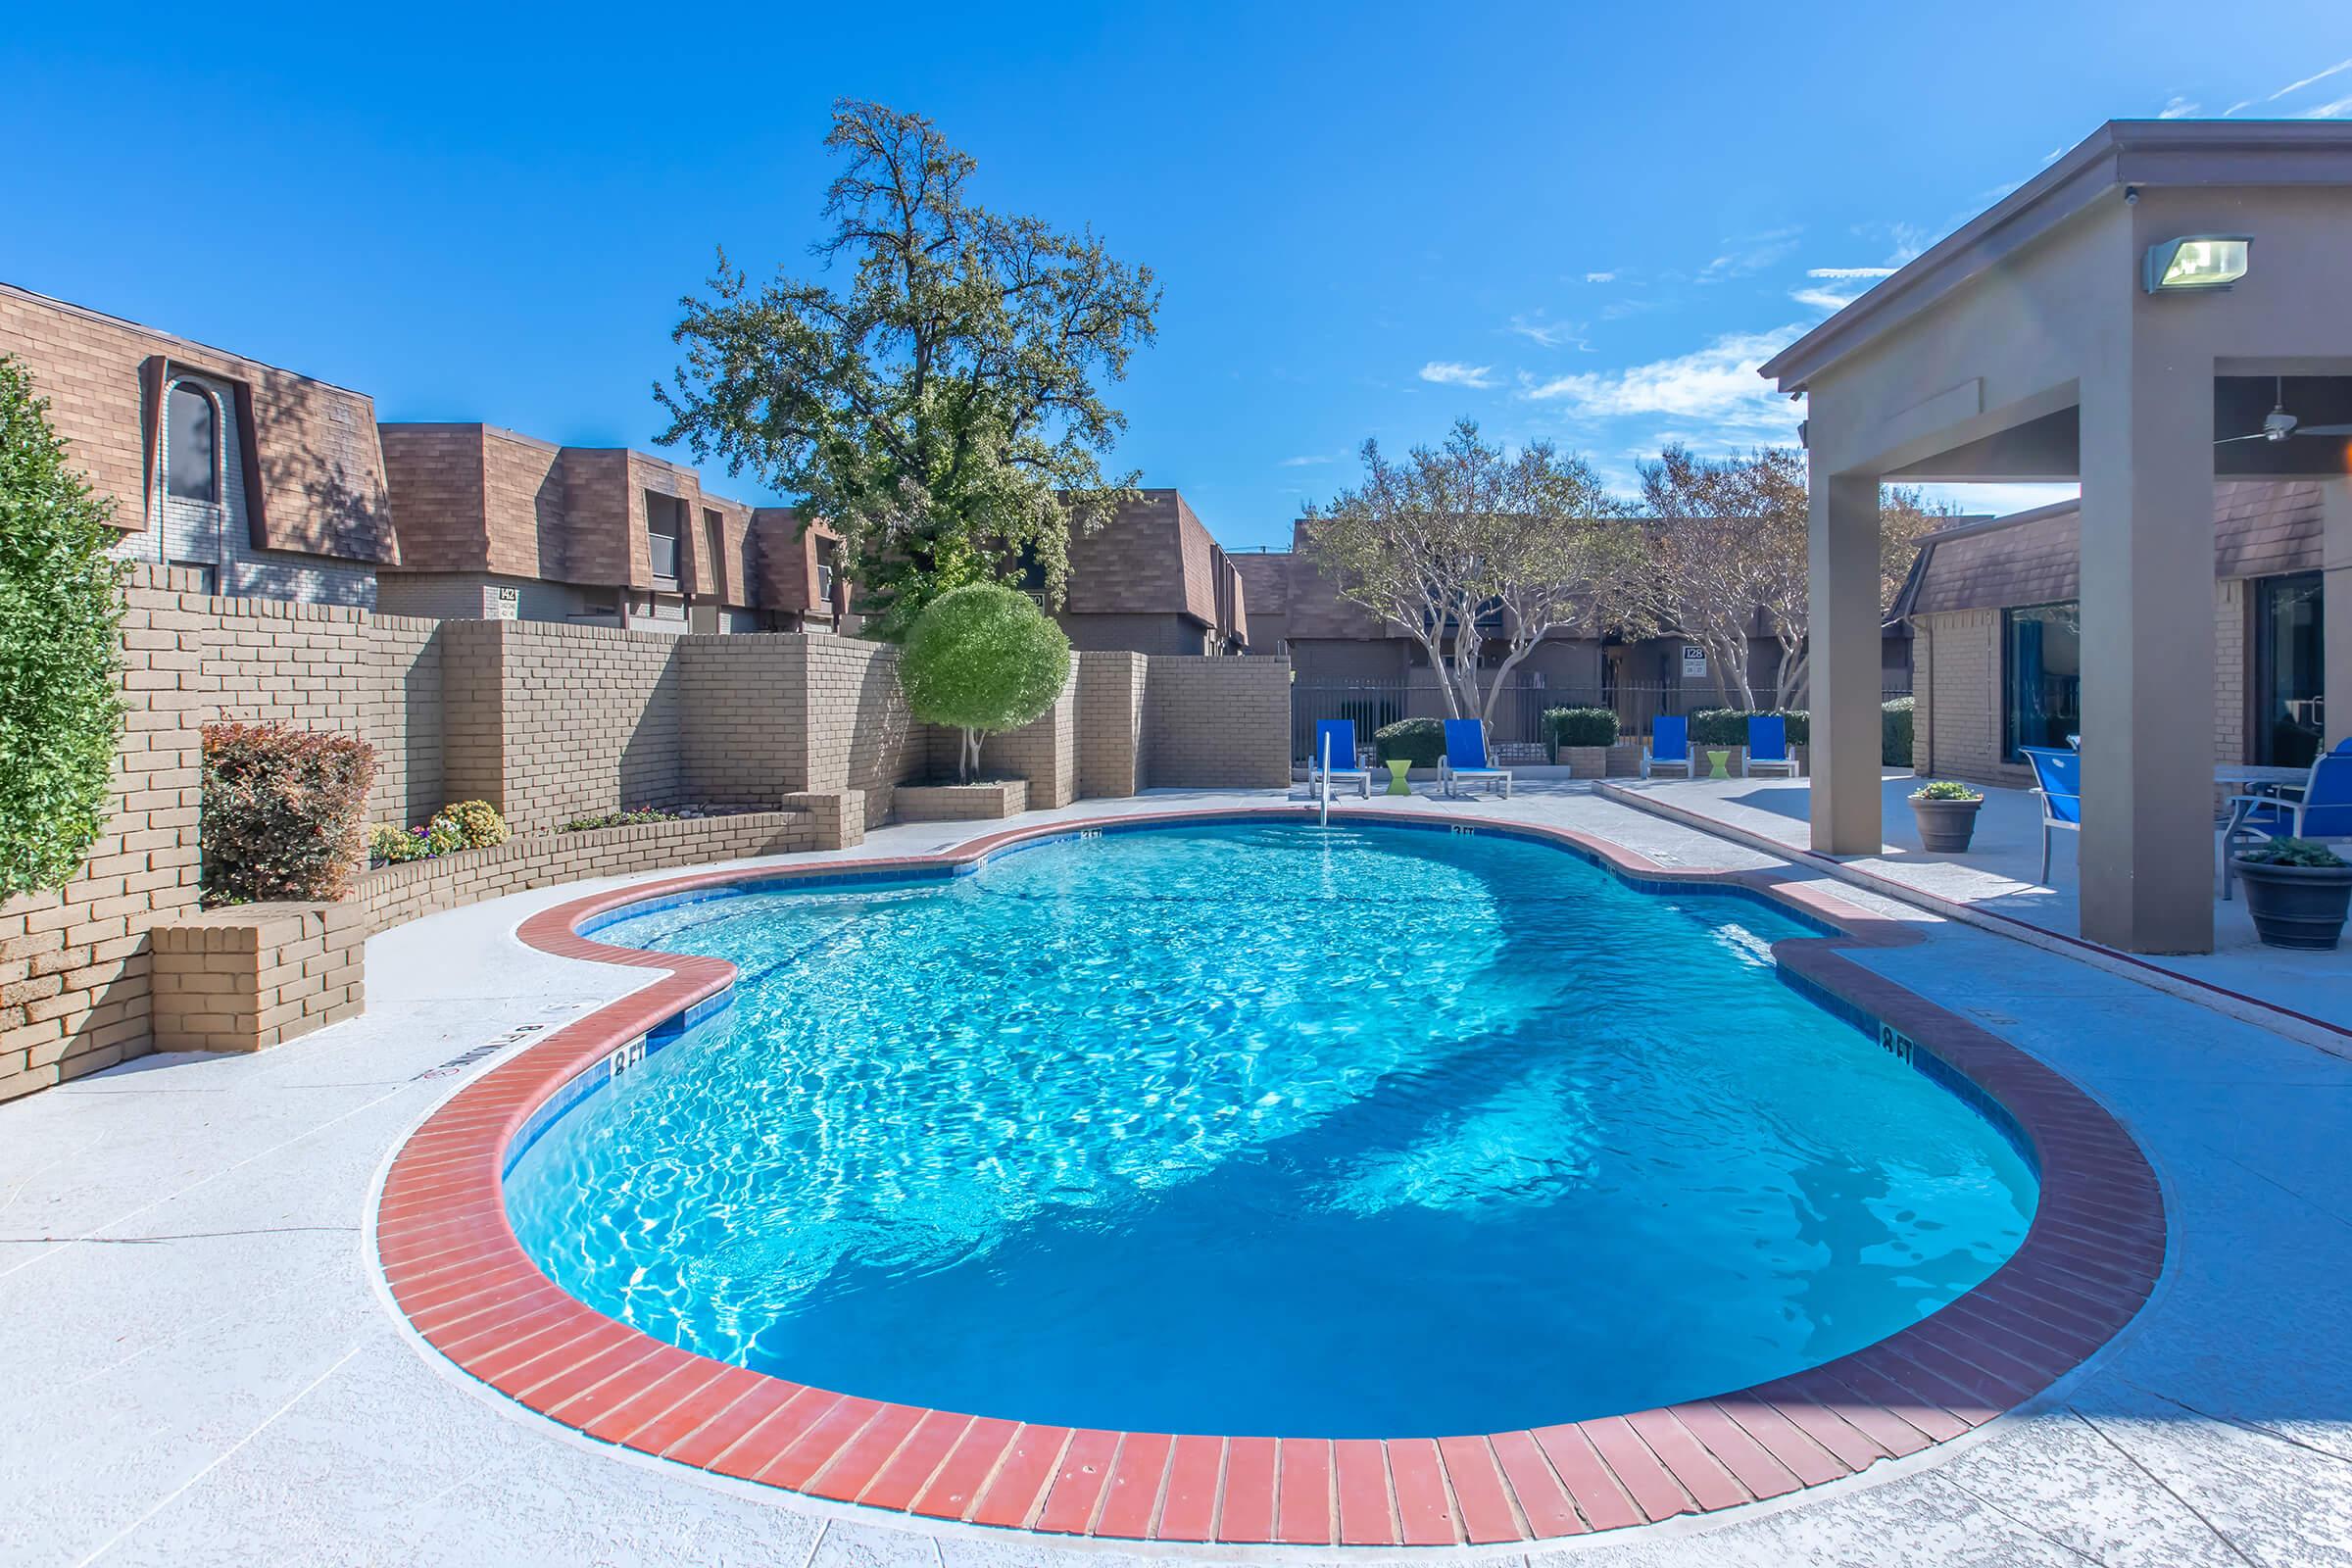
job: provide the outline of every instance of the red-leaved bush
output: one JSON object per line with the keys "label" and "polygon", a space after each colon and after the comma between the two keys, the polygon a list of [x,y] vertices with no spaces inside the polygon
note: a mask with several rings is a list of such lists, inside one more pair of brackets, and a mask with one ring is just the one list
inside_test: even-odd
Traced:
{"label": "red-leaved bush", "polygon": [[281,724],[214,723],[203,727],[200,830],[203,895],[208,905],[283,900],[318,902],[345,898],[366,858],[367,797],[377,765],[373,747],[352,736],[293,729]]}

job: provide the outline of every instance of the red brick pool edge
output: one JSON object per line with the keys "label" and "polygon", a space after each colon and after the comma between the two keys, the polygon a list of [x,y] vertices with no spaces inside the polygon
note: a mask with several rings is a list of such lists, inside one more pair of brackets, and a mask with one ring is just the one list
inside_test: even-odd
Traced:
{"label": "red brick pool edge", "polygon": [[417,1333],[458,1367],[528,1408],[597,1440],[729,1477],[919,1517],[1112,1540],[1374,1546],[1475,1544],[1556,1538],[1656,1522],[1793,1494],[1950,1441],[2034,1397],[2096,1351],[2137,1312],[2163,1267],[2166,1223],[2156,1180],[2134,1142],[2102,1107],[2039,1060],[1845,957],[1843,950],[1913,943],[1916,932],[1774,873],[1682,870],[1570,830],[1447,813],[1334,810],[1369,821],[1436,823],[1552,841],[1639,883],[1741,885],[1841,933],[1775,944],[1782,966],[1879,1024],[1893,1049],[1930,1052],[2005,1108],[2023,1130],[2040,1166],[2040,1202],[2022,1248],[1985,1282],[1921,1322],[1824,1366],[1708,1399],[1517,1432],[1385,1440],[1233,1438],[1074,1429],[884,1403],[725,1364],[654,1340],[569,1297],[527,1257],[507,1222],[501,1187],[507,1148],[534,1110],[587,1070],[733,981],[727,962],[616,948],[577,935],[578,925],[615,908],[720,884],[972,864],[1010,845],[1091,829],[1262,815],[1298,817],[1296,806],[1063,820],[976,839],[949,855],[697,873],[592,895],[529,917],[518,934],[545,953],[662,971],[657,981],[540,1041],[470,1081],[428,1118],[397,1152],[378,1199],[374,1240],[393,1298]]}

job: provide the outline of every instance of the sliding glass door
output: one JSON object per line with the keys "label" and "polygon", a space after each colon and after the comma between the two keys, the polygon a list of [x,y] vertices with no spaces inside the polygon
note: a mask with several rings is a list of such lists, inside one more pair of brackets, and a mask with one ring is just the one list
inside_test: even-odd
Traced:
{"label": "sliding glass door", "polygon": [[2263,579],[2255,584],[2255,677],[2253,738],[2256,762],[2269,765],[2307,766],[2321,748],[2324,729],[2324,598],[2321,573],[2309,572]]}

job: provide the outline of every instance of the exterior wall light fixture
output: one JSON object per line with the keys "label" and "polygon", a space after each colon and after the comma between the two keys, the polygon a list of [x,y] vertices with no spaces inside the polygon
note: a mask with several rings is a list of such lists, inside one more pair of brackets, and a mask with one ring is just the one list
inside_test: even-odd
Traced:
{"label": "exterior wall light fixture", "polygon": [[2143,261],[2143,288],[2148,293],[2227,289],[2248,273],[2251,235],[2190,235],[2163,241],[2149,247]]}

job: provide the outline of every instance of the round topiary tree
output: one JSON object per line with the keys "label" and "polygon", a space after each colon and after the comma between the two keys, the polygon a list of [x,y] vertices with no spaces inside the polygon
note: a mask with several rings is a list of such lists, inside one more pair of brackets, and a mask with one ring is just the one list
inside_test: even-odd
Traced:
{"label": "round topiary tree", "polygon": [[962,731],[958,781],[969,782],[978,763],[981,744],[987,735],[1018,728],[1040,717],[1057,698],[1069,679],[1071,656],[1067,637],[1025,596],[1002,585],[982,583],[956,588],[934,600],[916,616],[899,662],[899,679],[915,718]]}
{"label": "round topiary tree", "polygon": [[72,876],[108,818],[110,767],[123,712],[116,684],[123,564],[110,556],[112,505],[67,465],[67,448],[48,423],[46,401],[36,396],[27,369],[12,357],[0,355],[0,897],[60,885]]}

